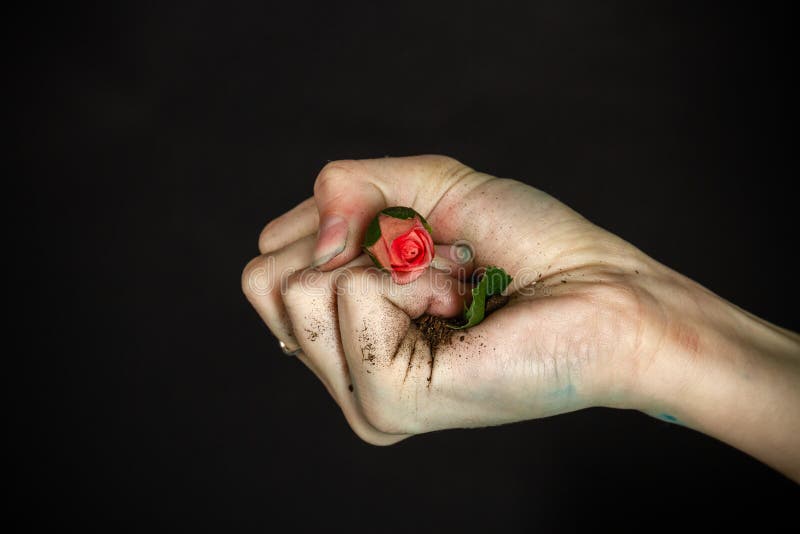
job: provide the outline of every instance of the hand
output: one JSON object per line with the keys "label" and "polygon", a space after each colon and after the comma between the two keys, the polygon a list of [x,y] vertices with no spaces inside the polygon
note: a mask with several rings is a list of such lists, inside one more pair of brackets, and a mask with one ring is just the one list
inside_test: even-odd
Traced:
{"label": "hand", "polygon": [[[315,196],[267,225],[260,238],[261,256],[250,262],[243,273],[244,291],[276,337],[302,349],[299,358],[320,378],[360,437],[374,444],[389,444],[414,434],[445,428],[483,426],[539,417],[594,406],[633,408],[713,434],[798,477],[797,452],[800,448],[798,337],[749,316],[684,277],[664,267],[624,241],[594,225],[549,195],[523,184],[479,173],[447,157],[423,157],[333,162],[323,169],[315,184]],[[456,334],[449,343],[430,351],[412,320],[425,313],[446,316],[458,315],[463,304],[463,284],[439,269],[406,286],[395,286],[387,276],[377,276],[360,252],[364,229],[379,210],[392,205],[409,205],[428,218],[442,258],[455,257],[445,245],[465,241],[474,248],[474,266],[500,265],[514,277],[509,304],[477,326]],[[728,417],[752,416],[750,432],[731,432]],[[746,382],[737,369],[745,364],[756,384]],[[762,429],[760,442],[752,437],[755,427]],[[793,434],[774,430],[780,426],[794,430]]]}

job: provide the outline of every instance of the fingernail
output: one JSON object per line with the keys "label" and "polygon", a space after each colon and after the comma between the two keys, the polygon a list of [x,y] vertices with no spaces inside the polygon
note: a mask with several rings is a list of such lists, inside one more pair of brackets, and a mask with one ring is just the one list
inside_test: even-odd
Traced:
{"label": "fingernail", "polygon": [[344,218],[335,215],[325,218],[321,223],[317,242],[314,253],[314,259],[310,267],[317,267],[328,262],[342,252],[345,248],[348,235],[348,227],[347,222]]}

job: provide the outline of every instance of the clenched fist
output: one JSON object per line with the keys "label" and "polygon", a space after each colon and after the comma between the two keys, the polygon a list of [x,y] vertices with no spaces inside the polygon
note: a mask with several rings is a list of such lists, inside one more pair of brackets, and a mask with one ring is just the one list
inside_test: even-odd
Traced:
{"label": "clenched fist", "polygon": [[[243,291],[273,333],[315,373],[341,408],[352,429],[370,444],[391,444],[414,434],[446,428],[486,426],[540,417],[592,406],[632,408],[710,433],[797,477],[800,446],[799,336],[754,318],[590,222],[554,198],[522,183],[481,173],[445,156],[331,162],[319,174],[311,197],[265,227],[259,241],[260,254],[243,271]],[[437,254],[429,269],[413,282],[401,285],[374,267],[361,250],[365,229],[378,212],[389,206],[411,206],[432,225]],[[461,314],[469,292],[472,269],[491,265],[501,266],[513,277],[508,304],[474,327],[460,331],[436,346],[421,334],[417,319],[426,314],[452,318]],[[746,433],[727,423],[735,411],[738,419],[752,422]],[[747,365],[760,380],[744,380],[736,369]]]}

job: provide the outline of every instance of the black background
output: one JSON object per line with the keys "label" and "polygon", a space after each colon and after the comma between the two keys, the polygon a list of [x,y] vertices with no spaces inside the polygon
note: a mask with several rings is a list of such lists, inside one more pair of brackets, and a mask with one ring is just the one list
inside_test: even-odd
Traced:
{"label": "black background", "polygon": [[776,9],[709,4],[561,2],[339,5],[335,2],[233,5],[192,2],[180,7],[134,1],[109,7],[35,7],[6,20],[10,43],[12,161],[19,170],[8,186],[25,201],[9,208],[17,277],[8,283],[25,294],[13,310],[26,337],[14,354],[26,372],[6,375],[16,422],[14,468],[21,476],[15,487],[28,527],[65,523],[103,531],[150,530],[156,526],[232,531],[280,525],[360,530],[569,530],[581,527],[643,527],[668,521],[695,525],[694,512],[706,523],[779,520],[798,504],[797,486],[760,463],[705,436],[631,412],[597,409],[498,428],[434,433],[383,449],[360,443],[315,378],[298,361],[285,357],[240,292],[240,271],[253,255],[262,225],[309,195],[317,172],[330,159],[425,153],[447,153],[477,169],[533,184],[730,300],[777,324],[798,330],[792,253],[796,243],[796,202],[785,184],[796,177],[794,154],[795,94],[791,92],[790,16]]}

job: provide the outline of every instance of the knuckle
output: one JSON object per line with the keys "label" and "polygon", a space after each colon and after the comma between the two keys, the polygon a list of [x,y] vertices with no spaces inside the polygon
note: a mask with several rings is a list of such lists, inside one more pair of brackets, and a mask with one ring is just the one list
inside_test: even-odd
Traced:
{"label": "knuckle", "polygon": [[446,181],[448,180],[461,178],[463,176],[468,173],[473,172],[472,169],[456,159],[449,156],[441,155],[432,156],[432,157],[438,171],[438,174],[441,179]]}
{"label": "knuckle", "polygon": [[368,299],[379,290],[375,269],[363,267],[355,267],[339,270],[333,275],[332,282],[335,287],[335,291],[340,298],[353,301],[360,299]]}
{"label": "knuckle", "polygon": [[458,160],[450,156],[439,154],[430,156],[440,167],[451,167],[449,168],[458,167],[463,167],[464,165]]}
{"label": "knuckle", "polygon": [[249,261],[243,269],[241,279],[242,289],[245,295],[250,299],[257,297],[262,297],[271,293],[277,288],[277,282],[275,278],[276,264],[276,260],[274,256],[270,254],[265,254],[256,257]]}
{"label": "knuckle", "polygon": [[259,280],[264,270],[264,263],[263,256],[259,256],[252,259],[245,265],[241,275],[241,279],[242,291],[246,296],[251,297],[258,294],[259,281],[266,281],[264,280]]}
{"label": "knuckle", "polygon": [[314,188],[315,195],[322,195],[332,190],[336,190],[336,186],[344,181],[351,180],[359,164],[357,160],[338,160],[327,163],[319,173],[315,181]]}

